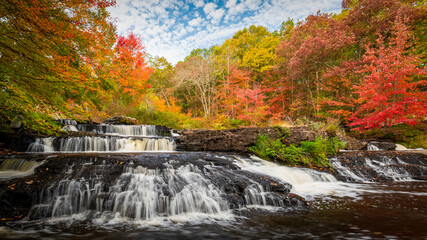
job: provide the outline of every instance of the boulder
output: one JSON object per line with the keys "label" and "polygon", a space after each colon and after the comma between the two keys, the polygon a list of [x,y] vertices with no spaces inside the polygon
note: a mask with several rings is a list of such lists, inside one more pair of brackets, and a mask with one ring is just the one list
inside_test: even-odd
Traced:
{"label": "boulder", "polygon": [[111,118],[105,119],[103,123],[107,124],[124,125],[136,125],[137,123],[137,119],[131,117],[123,116],[116,116]]}

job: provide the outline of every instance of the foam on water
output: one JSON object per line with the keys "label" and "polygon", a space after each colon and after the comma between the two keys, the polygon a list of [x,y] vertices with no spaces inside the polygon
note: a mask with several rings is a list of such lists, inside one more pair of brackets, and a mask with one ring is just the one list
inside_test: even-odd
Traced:
{"label": "foam on water", "polygon": [[[146,138],[138,139],[124,138],[109,136],[104,137],[92,136],[85,136],[83,137],[69,137],[56,139],[52,137],[46,138],[37,138],[35,142],[29,145],[27,152],[47,152],[45,153],[54,152],[125,152],[166,151],[175,151],[175,143],[173,139],[165,138]],[[55,141],[59,142],[56,144],[53,142]]]}
{"label": "foam on water", "polygon": [[318,195],[327,195],[342,196],[357,197],[357,186],[354,184],[337,181],[335,177],[330,174],[309,169],[283,166],[253,156],[249,159],[236,156],[236,164],[244,170],[263,174],[274,177],[278,179],[291,184],[293,188],[292,188],[291,192],[302,196],[309,199]]}

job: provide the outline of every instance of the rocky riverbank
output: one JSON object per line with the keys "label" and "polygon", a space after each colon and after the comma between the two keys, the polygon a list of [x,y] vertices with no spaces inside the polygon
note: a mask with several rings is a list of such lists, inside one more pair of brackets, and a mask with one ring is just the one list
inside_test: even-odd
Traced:
{"label": "rocky riverbank", "polygon": [[[293,127],[285,129],[272,127],[261,127],[259,128],[244,128],[221,130],[188,130],[180,132],[181,136],[177,138],[177,150],[184,151],[210,151],[233,152],[248,152],[248,147],[255,145],[258,136],[262,135],[266,135],[274,139],[285,137],[281,140],[286,144],[298,144],[304,141],[314,141],[318,137],[324,137],[332,135],[324,131],[314,131],[307,127]],[[333,136],[338,138],[340,141],[344,141],[347,145],[346,149],[351,150],[360,150],[366,147],[366,143],[359,141],[356,139],[338,134]]]}

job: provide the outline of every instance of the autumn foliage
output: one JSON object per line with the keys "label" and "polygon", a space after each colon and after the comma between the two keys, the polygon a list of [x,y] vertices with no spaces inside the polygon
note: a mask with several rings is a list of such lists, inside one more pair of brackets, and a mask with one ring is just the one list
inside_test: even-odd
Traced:
{"label": "autumn foliage", "polygon": [[116,5],[114,0],[68,1],[38,0],[2,0],[0,4],[0,106],[2,129],[7,129],[8,124],[17,117],[24,119],[24,125],[40,132],[49,133],[58,129],[53,118],[72,118],[98,121],[110,115],[129,115],[139,118],[142,123],[166,124],[176,127],[211,127],[220,128],[269,125],[270,121],[293,120],[303,118],[319,120],[336,119],[354,130],[365,131],[371,129],[404,124],[415,125],[426,120],[426,31],[427,8],[424,1],[408,0],[344,0],[342,13],[336,14],[316,13],[297,23],[290,19],[284,21],[281,28],[272,32],[261,26],[250,26],[237,32],[223,43],[206,49],[195,49],[185,59],[174,66],[161,57],[152,57],[147,54],[141,36],[131,32],[122,36],[118,35],[114,25],[110,20],[107,8]]}

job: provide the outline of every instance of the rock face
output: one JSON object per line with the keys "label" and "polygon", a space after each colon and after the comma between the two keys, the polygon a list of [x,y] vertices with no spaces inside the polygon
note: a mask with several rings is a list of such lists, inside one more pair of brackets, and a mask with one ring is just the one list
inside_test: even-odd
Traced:
{"label": "rock face", "polygon": [[20,152],[24,152],[27,151],[29,145],[35,141],[37,137],[42,137],[42,136],[30,134],[20,133],[8,133],[0,132],[0,142],[4,148],[9,149]]}
{"label": "rock face", "polygon": [[274,138],[281,137],[275,128],[268,127],[266,128],[245,128],[222,130],[204,130],[182,131],[177,143],[177,150],[184,151],[209,151],[232,152],[247,152],[249,147],[254,145],[258,136],[264,134]]}
{"label": "rock face", "polygon": [[111,118],[105,119],[103,123],[108,124],[112,124],[129,125],[136,125],[137,123],[137,119],[125,116],[116,116]]}
{"label": "rock face", "polygon": [[[263,128],[245,128],[222,130],[202,130],[182,131],[180,136],[177,140],[177,150],[184,151],[210,151],[233,152],[248,152],[248,147],[255,145],[257,137],[262,134],[267,135],[272,138],[279,138],[287,136],[281,140],[287,145],[294,144],[299,144],[303,141],[314,141],[318,136],[323,137],[329,136],[326,132],[316,132],[307,127],[294,127],[290,128],[284,132],[279,129],[272,127],[267,127]],[[352,150],[361,150],[365,145],[353,138],[347,137],[339,137],[338,135],[339,140],[347,142],[347,149]]]}

